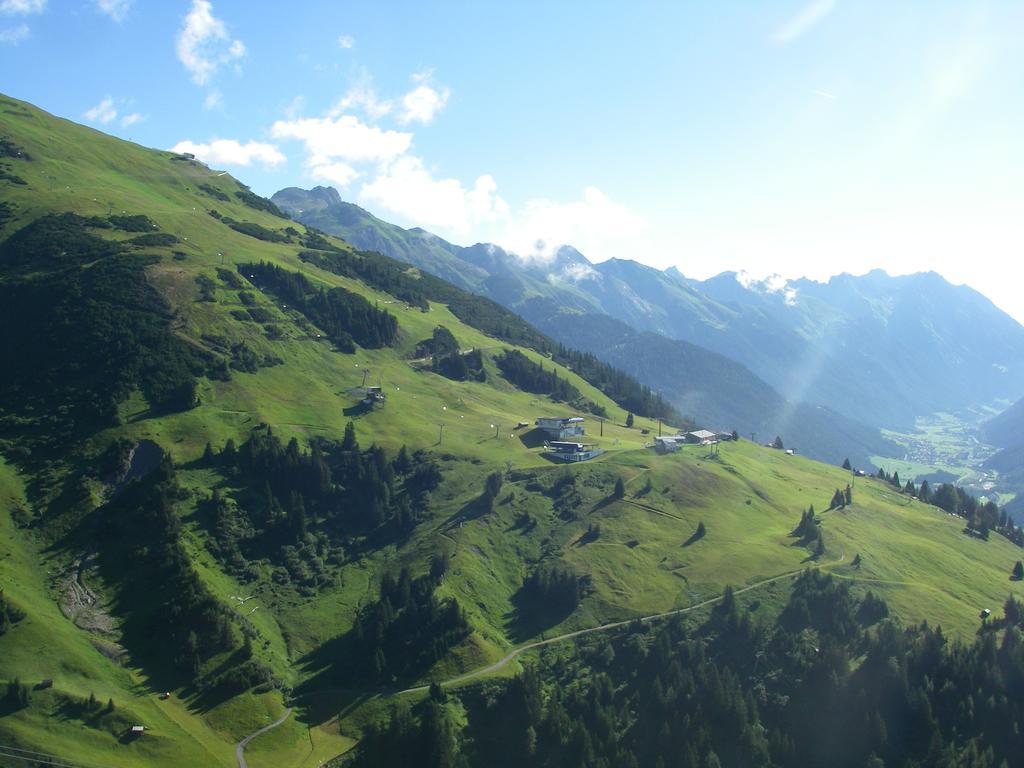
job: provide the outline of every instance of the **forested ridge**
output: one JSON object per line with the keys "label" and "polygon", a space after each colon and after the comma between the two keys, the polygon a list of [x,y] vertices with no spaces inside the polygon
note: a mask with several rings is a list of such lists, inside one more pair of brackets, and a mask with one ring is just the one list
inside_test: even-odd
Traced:
{"label": "forested ridge", "polygon": [[[902,626],[890,619],[884,602],[869,592],[860,600],[852,596],[846,582],[809,570],[797,579],[783,612],[771,623],[754,622],[729,589],[703,624],[674,619],[655,629],[637,622],[614,637],[586,639],[573,648],[549,651],[512,681],[483,683],[453,692],[432,689],[430,697],[410,710],[407,702],[395,702],[389,721],[372,730],[360,748],[360,766],[564,766],[681,768],[771,766],[808,766],[977,768],[1015,765],[1023,745],[1019,725],[1024,714],[1024,605],[1008,598],[1003,617],[984,626],[971,644],[950,641],[937,626]],[[468,717],[463,727],[453,713],[463,708]]]}

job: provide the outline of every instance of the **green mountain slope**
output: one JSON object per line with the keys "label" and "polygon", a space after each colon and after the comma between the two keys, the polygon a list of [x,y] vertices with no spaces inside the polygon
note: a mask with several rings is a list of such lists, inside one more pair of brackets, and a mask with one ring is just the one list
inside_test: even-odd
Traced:
{"label": "green mountain slope", "polygon": [[[957,637],[974,632],[979,606],[995,606],[1021,586],[1006,579],[1020,551],[995,532],[985,542],[962,534],[962,523],[873,479],[856,479],[852,506],[820,515],[825,552],[817,557],[791,534],[809,503],[822,510],[850,473],[743,441],[659,457],[648,447],[660,425],[641,416],[627,429],[627,412],[602,391],[545,354],[546,337],[505,311],[378,259],[281,217],[229,176],[190,160],[120,141],[3,98],[0,133],[17,151],[2,160],[24,184],[0,180],[4,206],[0,266],[6,376],[0,387],[0,586],[3,590],[0,680],[54,685],[9,696],[0,710],[0,742],[104,765],[234,765],[236,742],[294,707],[292,717],[245,748],[251,765],[313,766],[349,749],[395,688],[456,676],[498,661],[517,645],[572,630],[699,603],[729,583],[760,588],[812,564],[884,594],[901,619],[937,622]],[[556,466],[540,455],[538,434],[518,423],[582,412],[603,456],[576,466]],[[513,383],[498,367],[508,349],[537,364]],[[365,406],[366,386],[380,386],[385,399]],[[133,723],[147,726],[141,739],[124,736]],[[576,393],[557,403],[545,391]],[[780,597],[766,589],[766,607]]]}
{"label": "green mountain slope", "polygon": [[[703,309],[700,297],[683,279],[672,282],[674,292],[651,303],[636,298],[664,281],[664,274],[627,262],[616,261],[594,266],[572,248],[562,247],[552,263],[529,264],[494,245],[456,246],[421,229],[405,229],[377,218],[358,206],[342,201],[334,188],[318,187],[308,190],[291,187],[275,193],[273,201],[300,221],[341,237],[367,250],[376,250],[436,274],[514,309],[558,341],[587,351],[653,385],[685,413],[699,421],[746,434],[759,433],[766,439],[782,434],[809,456],[838,464],[846,456],[861,466],[870,466],[870,456],[892,454],[899,450],[876,430],[824,407],[790,402],[740,363],[687,341],[633,328],[650,328],[645,311],[667,312],[680,301],[699,316],[699,325],[724,326],[712,313]],[[781,350],[793,348],[790,336],[774,328],[756,340],[756,348]],[[588,280],[587,275],[604,276],[603,281]],[[592,284],[602,286],[596,294]]]}
{"label": "green mountain slope", "polygon": [[456,246],[421,230],[403,230],[339,199],[335,191],[320,187],[308,192],[290,187],[274,197],[300,220],[315,216],[316,226],[346,238],[359,247],[373,248],[429,269],[425,260],[450,274],[465,270],[465,285],[519,311],[543,297],[569,310],[605,314],[641,331],[655,333],[691,343],[726,356],[746,367],[789,401],[816,404],[870,426],[897,429],[912,428],[915,418],[1018,398],[1024,387],[1024,328],[968,286],[953,286],[934,272],[892,277],[879,269],[863,276],[839,275],[822,284],[812,281],[756,281],[729,271],[703,281],[689,279],[675,268],[661,271],[635,261],[616,259],[593,265],[573,247],[562,247],[551,260],[524,260],[493,245]]}

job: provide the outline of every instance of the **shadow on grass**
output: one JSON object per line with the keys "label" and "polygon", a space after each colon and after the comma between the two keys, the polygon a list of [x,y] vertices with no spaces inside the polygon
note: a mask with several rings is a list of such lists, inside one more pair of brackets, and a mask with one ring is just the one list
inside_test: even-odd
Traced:
{"label": "shadow on grass", "polygon": [[352,418],[361,416],[372,411],[373,409],[372,405],[361,401],[357,403],[343,408],[343,415]]}
{"label": "shadow on grass", "polygon": [[681,545],[684,547],[688,547],[694,544],[706,536],[706,531],[702,531],[698,529]]}
{"label": "shadow on grass", "polygon": [[541,447],[544,443],[547,436],[545,432],[539,428],[535,427],[519,435],[518,437],[521,443],[526,447],[531,449]]}
{"label": "shadow on grass", "polygon": [[575,608],[562,607],[556,604],[538,602],[524,586],[516,592],[511,601],[514,607],[513,611],[505,616],[507,634],[513,644],[519,644],[538,636],[547,630],[558,625],[570,616]]}

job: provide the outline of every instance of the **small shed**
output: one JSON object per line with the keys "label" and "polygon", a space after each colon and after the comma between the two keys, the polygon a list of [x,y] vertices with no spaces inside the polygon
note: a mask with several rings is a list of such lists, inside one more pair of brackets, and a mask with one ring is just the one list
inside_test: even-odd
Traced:
{"label": "small shed", "polygon": [[988,619],[992,613],[991,609],[986,608],[980,612],[979,617],[983,620]]}
{"label": "small shed", "polygon": [[716,440],[716,433],[703,429],[701,430],[692,431],[686,434],[687,442],[691,443],[702,444],[709,443]]}
{"label": "small shed", "polygon": [[676,435],[677,436],[660,436],[655,438],[654,446],[657,453],[662,454],[671,453],[680,450],[682,444],[686,441],[684,437]]}

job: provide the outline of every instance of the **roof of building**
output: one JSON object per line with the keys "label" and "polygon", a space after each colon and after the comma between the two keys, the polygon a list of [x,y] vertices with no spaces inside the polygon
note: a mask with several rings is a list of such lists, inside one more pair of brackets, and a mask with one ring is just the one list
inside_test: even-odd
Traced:
{"label": "roof of building", "polygon": [[543,421],[548,422],[556,422],[561,424],[582,423],[585,419],[581,417],[541,417],[536,420],[539,422]]}
{"label": "roof of building", "polygon": [[707,439],[712,439],[716,437],[716,433],[703,429],[699,430],[693,431],[688,434],[694,437],[702,440]]}

